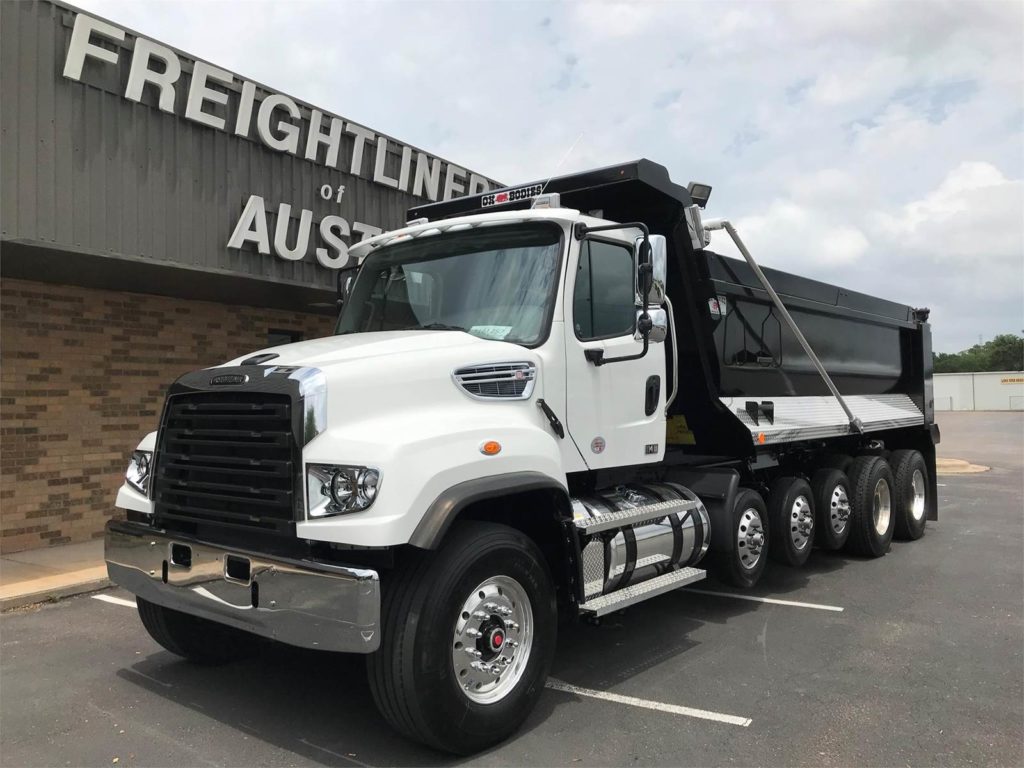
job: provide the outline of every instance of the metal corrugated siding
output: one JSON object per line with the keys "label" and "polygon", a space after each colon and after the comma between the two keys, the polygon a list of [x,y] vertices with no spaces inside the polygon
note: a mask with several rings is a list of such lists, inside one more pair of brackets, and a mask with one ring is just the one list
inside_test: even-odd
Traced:
{"label": "metal corrugated siding", "polygon": [[[333,276],[314,260],[316,224],[324,215],[340,215],[349,221],[393,228],[404,222],[406,209],[424,200],[264,146],[257,138],[243,138],[186,120],[182,115],[193,61],[181,55],[183,75],[176,86],[175,115],[160,112],[148,88],[144,96],[150,103],[137,104],[122,97],[134,39],[129,32],[116,66],[91,61],[79,83],[62,77],[74,11],[49,2],[2,2],[0,8],[0,227],[4,239],[68,247],[90,252],[150,260],[190,268],[223,270],[269,280],[329,286]],[[269,210],[289,202],[296,225],[302,207],[314,211],[310,250],[302,261],[286,261],[276,256],[227,249],[225,245],[249,195],[262,195]],[[346,185],[341,205],[320,198],[322,184]],[[338,163],[347,170],[354,138],[344,133]],[[363,172],[372,174],[373,152],[369,145],[363,158]],[[397,175],[399,156],[392,151],[387,161],[391,175]],[[309,107],[300,103],[304,119],[300,147],[304,147]],[[232,97],[227,115],[229,128],[233,125],[237,96]],[[264,91],[258,86],[253,118]],[[273,244],[275,216],[269,216]]]}

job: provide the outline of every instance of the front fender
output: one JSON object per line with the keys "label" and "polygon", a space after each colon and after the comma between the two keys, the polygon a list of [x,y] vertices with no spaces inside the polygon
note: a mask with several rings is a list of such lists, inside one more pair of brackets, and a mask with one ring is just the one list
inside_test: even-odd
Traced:
{"label": "front fender", "polygon": [[413,546],[425,549],[435,549],[440,543],[451,524],[462,510],[475,502],[511,494],[539,490],[548,490],[564,495],[568,507],[568,495],[565,485],[540,472],[524,471],[498,475],[490,475],[459,483],[447,489],[429,506],[416,527],[409,542]]}
{"label": "front fender", "polygon": [[[433,419],[418,420],[389,430],[362,431],[362,435],[401,435],[401,441],[382,442],[376,439],[356,444],[351,434],[334,444],[330,430],[308,446],[304,460],[309,463],[357,463],[377,466],[383,474],[376,502],[364,512],[299,522],[296,533],[302,538],[363,546],[381,547],[411,543],[421,547],[433,547],[460,509],[472,501],[495,495],[505,489],[531,490],[546,488],[568,493],[559,446],[550,431],[521,419],[508,418],[497,424],[497,419],[479,420],[457,419],[462,426],[453,430],[451,420],[443,424]],[[481,446],[489,440],[501,443],[501,452],[492,456],[482,454]]]}

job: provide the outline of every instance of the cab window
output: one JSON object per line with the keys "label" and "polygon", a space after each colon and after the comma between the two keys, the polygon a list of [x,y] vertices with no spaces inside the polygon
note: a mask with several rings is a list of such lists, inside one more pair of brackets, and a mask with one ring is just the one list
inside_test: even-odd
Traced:
{"label": "cab window", "polygon": [[573,321],[576,335],[581,341],[593,340],[625,335],[633,332],[636,318],[634,287],[634,271],[632,250],[623,246],[598,240],[587,240],[582,243],[575,283],[573,305]]}

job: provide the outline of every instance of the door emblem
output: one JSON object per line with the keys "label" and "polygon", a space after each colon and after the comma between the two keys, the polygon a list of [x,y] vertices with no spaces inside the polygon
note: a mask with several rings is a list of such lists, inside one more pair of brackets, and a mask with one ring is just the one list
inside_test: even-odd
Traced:
{"label": "door emblem", "polygon": [[600,454],[604,451],[606,446],[606,442],[604,438],[600,436],[596,436],[592,441],[590,446],[593,453]]}

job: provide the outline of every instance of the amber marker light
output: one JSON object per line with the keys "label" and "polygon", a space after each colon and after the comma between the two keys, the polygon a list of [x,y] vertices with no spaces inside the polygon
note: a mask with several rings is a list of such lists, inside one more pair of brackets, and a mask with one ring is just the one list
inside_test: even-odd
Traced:
{"label": "amber marker light", "polygon": [[491,440],[483,443],[480,448],[481,453],[488,456],[493,456],[498,454],[501,450],[501,443]]}

